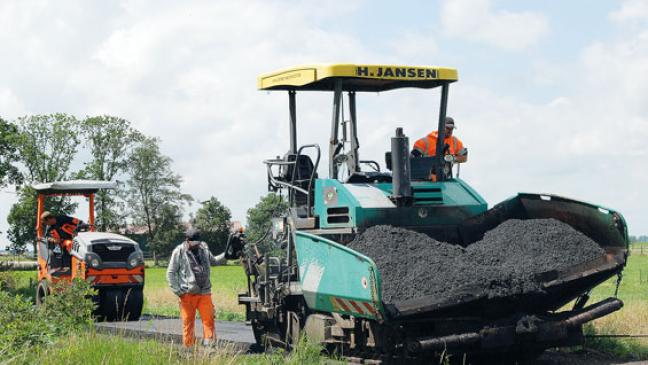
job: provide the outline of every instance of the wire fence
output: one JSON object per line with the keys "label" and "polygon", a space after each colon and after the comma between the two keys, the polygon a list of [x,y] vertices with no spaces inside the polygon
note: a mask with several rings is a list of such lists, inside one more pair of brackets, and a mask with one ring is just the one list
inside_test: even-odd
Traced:
{"label": "wire fence", "polygon": [[644,244],[636,244],[630,246],[630,254],[633,255],[645,256],[648,255],[648,245]]}

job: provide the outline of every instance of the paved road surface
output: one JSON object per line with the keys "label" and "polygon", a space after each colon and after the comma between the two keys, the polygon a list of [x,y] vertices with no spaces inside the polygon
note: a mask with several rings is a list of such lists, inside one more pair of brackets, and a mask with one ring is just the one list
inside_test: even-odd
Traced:
{"label": "paved road surface", "polygon": [[[99,332],[139,338],[151,338],[163,341],[172,341],[180,344],[182,340],[182,327],[180,319],[174,318],[152,318],[144,317],[138,322],[107,322],[97,323],[96,327]],[[575,352],[564,352],[548,351],[538,359],[528,363],[527,365],[607,365],[618,364],[629,365],[648,364],[648,362],[622,362],[605,355],[590,351],[583,350]],[[216,321],[216,331],[218,339],[227,343],[239,350],[245,351],[249,350],[251,345],[255,342],[251,327],[241,322]],[[202,338],[202,325],[198,319],[196,325],[196,334],[197,338]]]}
{"label": "paved road surface", "polygon": [[[132,337],[149,338],[157,339],[163,341],[172,341],[176,343],[182,343],[182,324],[180,319],[176,318],[153,318],[143,317],[140,321],[130,322],[102,322],[96,324],[96,328],[100,332]],[[255,342],[251,327],[241,322],[216,321],[216,335],[219,341],[223,341],[229,343],[242,350],[248,350],[251,345]],[[200,320],[196,320],[195,331],[197,338],[202,338],[202,324]]]}

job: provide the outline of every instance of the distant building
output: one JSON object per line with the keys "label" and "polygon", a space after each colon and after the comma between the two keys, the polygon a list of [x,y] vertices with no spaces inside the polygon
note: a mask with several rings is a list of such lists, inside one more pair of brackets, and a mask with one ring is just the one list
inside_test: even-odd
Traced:
{"label": "distant building", "polygon": [[230,230],[231,232],[235,232],[241,230],[239,229],[244,228],[240,221],[231,221]]}

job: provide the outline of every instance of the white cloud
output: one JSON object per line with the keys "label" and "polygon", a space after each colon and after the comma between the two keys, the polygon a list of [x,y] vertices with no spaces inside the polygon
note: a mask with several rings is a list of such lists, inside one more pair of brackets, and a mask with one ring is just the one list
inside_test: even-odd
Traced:
{"label": "white cloud", "polygon": [[389,46],[394,53],[397,59],[395,62],[400,63],[414,63],[425,64],[425,62],[434,59],[438,56],[438,46],[432,31],[418,32],[409,31],[401,34],[389,42]]}
{"label": "white cloud", "polygon": [[444,0],[441,6],[441,21],[445,32],[450,36],[491,45],[510,50],[522,50],[537,43],[540,39],[548,33],[549,27],[545,16],[538,13],[525,11],[521,12],[513,12],[505,10],[494,10],[490,0]]}
{"label": "white cloud", "polygon": [[15,95],[11,89],[7,88],[0,88],[0,117],[5,116],[11,116],[22,115],[26,114],[26,110],[21,100]]}
{"label": "white cloud", "polygon": [[[80,116],[104,113],[124,117],[145,133],[163,138],[162,151],[174,159],[174,166],[185,179],[183,189],[202,201],[213,194],[232,209],[236,219],[244,219],[246,210],[266,192],[266,176],[261,160],[285,153],[287,149],[286,98],[284,94],[270,96],[256,90],[256,75],[292,64],[332,61],[376,61],[358,41],[343,33],[322,29],[319,23],[339,14],[332,9],[343,8],[351,12],[356,5],[344,2],[344,6],[327,6],[260,1],[232,2],[164,2],[132,1],[102,9],[86,2],[68,2],[63,10],[48,2],[28,3],[17,1],[3,3],[0,9],[3,49],[13,56],[0,58],[0,68],[13,71],[0,74],[0,101],[4,118],[14,118],[28,111],[35,113],[66,112]],[[305,125],[299,135],[309,141],[324,141],[320,134],[328,132],[328,116],[322,117],[321,110],[313,108],[314,122]],[[300,102],[300,116],[307,114],[308,98]]]}
{"label": "white cloud", "polygon": [[621,23],[632,22],[644,20],[648,20],[648,2],[644,0],[624,0],[620,8],[610,14],[610,19],[616,22]]}
{"label": "white cloud", "polygon": [[[257,74],[293,64],[316,62],[380,62],[425,63],[435,56],[444,56],[442,45],[430,35],[430,29],[405,31],[403,44],[389,43],[385,53],[379,53],[347,32],[326,26],[338,7],[351,11],[343,1],[321,13],[319,4],[256,1],[240,2],[165,2],[129,1],[119,5],[90,6],[84,1],[62,3],[7,1],[0,4],[0,42],[11,57],[0,57],[0,85],[0,111],[6,119],[26,113],[68,112],[79,115],[107,113],[127,118],[145,133],[163,138],[162,151],[174,159],[174,166],[185,179],[183,189],[201,201],[215,194],[240,220],[266,189],[263,159],[283,154],[287,148],[287,95],[255,91]],[[631,232],[648,233],[643,186],[648,185],[648,174],[642,167],[648,154],[647,88],[648,34],[638,31],[630,37],[595,43],[583,51],[578,74],[560,71],[560,65],[538,64],[538,68],[553,68],[551,78],[536,81],[557,86],[547,102],[530,102],[528,96],[494,92],[465,79],[452,86],[449,113],[457,119],[459,134],[470,150],[470,161],[462,170],[462,176],[493,204],[519,191],[546,192],[571,196],[619,209],[631,222]],[[433,129],[438,108],[438,91],[409,90],[357,96],[362,158],[381,161],[395,127],[402,125],[412,141]],[[522,49],[538,42],[548,31],[547,20],[537,13],[494,10],[489,1],[455,1],[443,2],[442,23],[449,35],[508,49]],[[299,142],[319,142],[326,157],[330,115],[330,95],[303,93],[298,95]],[[0,197],[0,231],[3,227],[10,193]],[[578,86],[568,93],[559,85],[564,81]]]}

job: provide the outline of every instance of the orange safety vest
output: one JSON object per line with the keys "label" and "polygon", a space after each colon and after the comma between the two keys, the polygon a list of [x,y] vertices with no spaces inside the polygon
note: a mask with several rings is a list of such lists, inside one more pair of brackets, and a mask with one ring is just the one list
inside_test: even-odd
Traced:
{"label": "orange safety vest", "polygon": [[57,222],[47,230],[49,231],[46,233],[55,238],[65,240],[73,238],[75,230],[77,229],[77,227],[81,222],[79,219],[71,217],[65,216],[57,216],[56,218]]}
{"label": "orange safety vest", "polygon": [[[433,131],[425,137],[420,139],[416,141],[413,148],[419,151],[426,157],[436,156],[436,146],[438,138],[438,131]],[[463,147],[463,143],[455,136],[450,137],[446,136],[445,139],[445,144],[449,145],[448,154],[456,155]]]}

